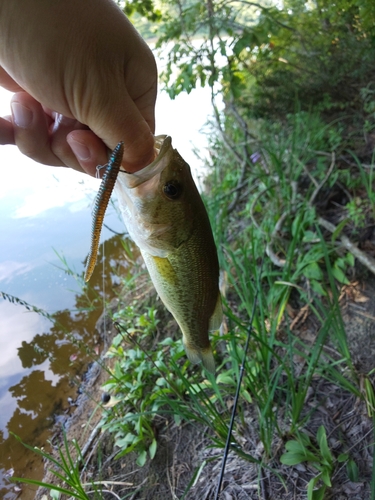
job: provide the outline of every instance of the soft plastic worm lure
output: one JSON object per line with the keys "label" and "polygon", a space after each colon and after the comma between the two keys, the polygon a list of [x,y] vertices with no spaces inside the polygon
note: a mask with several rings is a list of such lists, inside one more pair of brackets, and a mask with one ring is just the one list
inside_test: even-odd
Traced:
{"label": "soft plastic worm lure", "polygon": [[95,200],[95,204],[92,216],[92,235],[90,252],[87,261],[85,273],[85,282],[88,282],[93,272],[96,263],[100,237],[102,226],[105,214],[120,168],[124,151],[124,142],[119,142],[113,151],[107,165],[97,167],[97,171],[101,168],[105,168],[105,172],[102,179],[98,193]]}

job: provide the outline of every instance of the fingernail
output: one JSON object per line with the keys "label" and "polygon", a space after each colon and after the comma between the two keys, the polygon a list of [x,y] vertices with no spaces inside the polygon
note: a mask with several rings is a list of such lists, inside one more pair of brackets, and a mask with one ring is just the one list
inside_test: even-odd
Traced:
{"label": "fingernail", "polygon": [[91,157],[90,151],[88,147],[82,143],[77,141],[70,138],[67,138],[69,144],[73,152],[79,161],[80,160],[89,160]]}
{"label": "fingernail", "polygon": [[33,118],[33,114],[31,110],[23,105],[16,101],[15,101],[11,103],[11,107],[13,116],[13,119],[16,125],[21,128],[27,128],[29,127],[31,123]]}

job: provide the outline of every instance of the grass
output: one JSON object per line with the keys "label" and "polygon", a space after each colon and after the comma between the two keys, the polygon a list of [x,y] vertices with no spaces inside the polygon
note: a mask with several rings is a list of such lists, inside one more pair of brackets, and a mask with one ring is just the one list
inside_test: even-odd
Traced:
{"label": "grass", "polygon": [[[57,459],[52,455],[47,453],[42,449],[32,447],[27,444],[22,442],[17,436],[15,436],[26,448],[34,452],[55,466],[50,470],[53,474],[62,485],[47,483],[40,481],[22,478],[12,478],[13,481],[45,487],[51,491],[51,495],[53,499],[58,499],[61,493],[79,500],[91,500],[86,491],[86,485],[81,482],[80,469],[83,463],[83,459],[79,445],[75,440],[73,446],[78,458],[74,460],[72,451],[70,448],[65,432],[63,434],[63,449],[59,447]],[[97,498],[100,498],[99,493],[95,485],[89,485],[94,488]]]}
{"label": "grass", "polygon": [[[205,428],[213,447],[224,450],[231,415],[230,406],[242,369],[245,374],[240,389],[240,399],[231,447],[241,460],[248,461],[260,469],[267,466],[270,474],[284,482],[290,473],[287,469],[303,462],[312,464],[313,472],[307,472],[306,499],[318,500],[334,487],[333,479],[342,463],[346,464],[347,478],[352,481],[358,480],[358,465],[351,453],[331,451],[327,428],[320,425],[317,431],[311,432],[321,400],[309,401],[309,394],[323,381],[366,403],[371,419],[374,414],[374,396],[370,373],[365,375],[365,391],[361,390],[359,377],[353,365],[340,306],[340,288],[349,282],[348,273],[353,269],[354,257],[338,245],[338,232],[331,237],[323,236],[315,202],[323,190],[348,179],[347,172],[337,168],[333,160],[342,153],[338,128],[325,126],[316,114],[296,113],[283,126],[264,124],[258,126],[259,139],[251,144],[256,160],[247,162],[245,180],[242,170],[233,166],[232,153],[219,141],[212,143],[213,158],[212,173],[208,181],[211,194],[207,203],[219,252],[220,265],[226,277],[224,305],[227,327],[227,333],[212,335],[212,341],[218,364],[216,377],[191,365],[186,359],[181,341],[169,337],[155,341],[160,330],[157,307],[133,302],[119,310],[114,318],[118,325],[118,332],[106,356],[111,360],[110,376],[104,387],[111,397],[104,410],[101,425],[103,430],[111,433],[119,449],[117,459],[136,450],[138,466],[142,466],[156,455],[158,444],[154,423],[157,419],[173,419],[176,425],[186,422]],[[358,175],[346,189],[359,191],[363,187],[371,203],[370,208],[362,207],[367,218],[373,210],[373,168],[363,168],[358,160]],[[256,431],[263,450],[261,458],[244,447],[246,420],[249,409],[257,415]],[[204,460],[197,468],[184,494],[184,498],[203,470]],[[233,142],[241,143],[241,131],[232,126]],[[249,350],[242,368],[245,344],[251,327]],[[300,323],[307,324],[311,331],[309,335],[301,335]],[[72,492],[78,489],[75,474],[69,482]],[[74,465],[60,454],[60,459],[74,471]],[[135,288],[134,278],[128,276],[128,286]],[[252,312],[256,295],[257,305],[254,316]],[[375,500],[373,485],[371,498]]]}

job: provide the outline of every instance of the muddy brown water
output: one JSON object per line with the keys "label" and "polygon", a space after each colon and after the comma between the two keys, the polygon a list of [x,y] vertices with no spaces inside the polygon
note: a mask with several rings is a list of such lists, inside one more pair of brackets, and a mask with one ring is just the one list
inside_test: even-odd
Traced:
{"label": "muddy brown water", "polygon": [[[90,364],[101,351],[103,340],[94,327],[103,310],[103,289],[107,300],[113,298],[119,278],[128,272],[129,266],[124,258],[122,237],[104,229],[105,245],[100,247],[96,269],[88,285],[82,289],[76,285],[75,277],[59,268],[63,264],[51,263],[54,245],[51,241],[50,255],[38,270],[34,269],[24,273],[18,283],[0,282],[0,290],[18,297],[40,308],[47,304],[52,321],[34,312],[28,312],[24,306],[0,299],[1,311],[1,342],[14,348],[6,353],[0,372],[0,400],[3,404],[0,414],[0,498],[7,500],[32,500],[34,496],[34,487],[21,487],[9,482],[9,476],[42,480],[43,474],[43,464],[40,458],[17,441],[13,434],[18,436],[29,445],[47,448],[54,423],[62,424],[74,410],[74,402],[80,390],[80,385]],[[81,260],[72,259],[75,274],[82,276],[89,243],[87,232],[78,224],[78,232],[74,232],[73,227],[81,217],[83,227],[90,229],[90,208],[87,207],[82,217],[73,212],[69,225],[69,217],[64,210],[66,225],[59,230],[65,234],[67,245],[78,245],[82,250]],[[118,231],[125,231],[122,223],[113,212],[106,222]],[[64,292],[56,285],[49,290],[46,284],[54,274],[62,277]],[[30,288],[37,292],[39,286],[44,291],[41,295],[31,293]],[[49,301],[44,297],[45,292],[55,297]],[[59,303],[65,306],[61,309],[56,309]],[[19,333],[15,328],[19,324]]]}

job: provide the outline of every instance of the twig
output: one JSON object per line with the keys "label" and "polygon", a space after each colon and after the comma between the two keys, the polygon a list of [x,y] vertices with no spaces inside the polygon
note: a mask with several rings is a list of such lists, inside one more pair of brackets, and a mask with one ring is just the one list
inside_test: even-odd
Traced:
{"label": "twig", "polygon": [[286,259],[280,259],[273,251],[271,246],[277,234],[280,230],[284,221],[289,214],[290,214],[290,210],[286,210],[281,216],[278,220],[272,232],[270,241],[266,246],[266,252],[271,261],[277,266],[280,267],[284,267],[286,263]]}
{"label": "twig", "polygon": [[339,188],[344,192],[350,202],[351,201],[353,200],[353,197],[343,184],[341,182],[337,180],[336,183]]}
{"label": "twig", "polygon": [[281,230],[283,224],[287,216],[294,212],[294,207],[296,202],[297,194],[297,183],[293,180],[291,184],[292,190],[291,208],[287,210],[281,215],[276,224],[271,234],[271,240],[267,243],[266,248],[266,252],[271,261],[278,267],[284,267],[286,263],[286,259],[280,259],[275,253],[272,248],[272,242],[276,239],[277,235]]}
{"label": "twig", "polygon": [[[121,500],[121,498],[114,492],[110,490],[101,490],[101,493],[108,493],[113,495],[117,500]],[[90,490],[92,491],[88,491],[85,493],[89,494],[94,493],[98,493],[94,490]]]}
{"label": "twig", "polygon": [[215,97],[212,90],[211,100],[217,127],[224,145],[228,150],[230,152],[236,157],[239,162],[242,162],[242,158],[240,154],[236,151],[234,144],[232,143],[231,142],[227,135],[224,131],[222,127],[220,119],[220,115],[214,100],[216,98]]}
{"label": "twig", "polygon": [[[104,480],[100,481],[95,481],[85,484],[83,484],[83,486],[90,485],[102,485],[106,486],[111,485],[125,486],[130,487],[134,486],[134,483],[132,483],[121,481],[117,481]],[[132,471],[131,475],[132,474],[137,471]],[[129,475],[131,474],[126,474]]]}
{"label": "twig", "polygon": [[87,459],[86,458],[85,467],[86,469],[87,467],[90,462],[92,457],[96,451],[102,438],[104,435],[105,434],[101,434],[95,443],[95,444],[92,448],[90,453]]}
{"label": "twig", "polygon": [[316,187],[310,198],[309,203],[311,205],[313,205],[313,203],[317,195],[329,178],[332,172],[335,165],[336,155],[335,157],[335,152],[332,152],[331,156],[332,160],[331,159],[331,164],[324,178],[320,184]]}
{"label": "twig", "polygon": [[272,263],[278,267],[284,267],[286,263],[286,260],[284,259],[280,259],[272,249],[271,247],[271,243],[267,243],[266,248],[265,250],[267,255],[270,259]]}
{"label": "twig", "polygon": [[[366,267],[375,275],[375,259],[374,259],[365,253],[360,250],[355,244],[351,242],[347,236],[341,235],[339,238],[343,246],[348,250]],[[331,233],[335,233],[338,228],[333,224],[319,216],[318,221],[319,225],[320,225],[326,229]]]}
{"label": "twig", "polygon": [[[245,0],[240,0],[240,3],[242,3],[249,6],[252,6],[258,9],[262,10],[262,13],[269,18],[278,25],[284,28],[297,34],[299,34],[299,32],[294,28],[282,22],[277,19],[272,15],[269,14],[269,11],[271,11],[271,7],[266,7],[257,2],[253,2]],[[233,3],[233,2],[231,0],[227,3]]]}
{"label": "twig", "polygon": [[[240,190],[239,186],[243,184],[245,177],[250,155],[248,148],[248,142],[250,137],[254,137],[249,131],[246,121],[242,118],[233,102],[227,103],[233,115],[239,124],[244,134],[243,151],[242,155],[238,153],[235,147],[223,129],[221,124],[220,115],[215,102],[215,95],[213,86],[211,86],[211,101],[218,129],[222,138],[223,142],[229,150],[237,159],[241,163],[240,173],[234,198],[229,206],[227,210],[228,214],[232,212],[236,206],[240,195]],[[220,32],[215,32],[213,19],[214,11],[213,5],[211,0],[207,0],[207,6],[209,33],[209,39],[211,51],[209,56],[209,60],[211,65],[211,72],[213,76],[215,73],[215,63],[214,56],[215,52],[214,45],[214,36],[218,37],[220,41]]]}
{"label": "twig", "polygon": [[138,486],[137,488],[129,499],[129,500],[133,500],[135,499],[137,494],[141,491],[142,491],[142,486],[147,482],[148,478],[147,476]]}
{"label": "twig", "polygon": [[244,158],[242,162],[240,175],[237,184],[235,192],[234,197],[227,210],[227,214],[229,214],[236,208],[241,192],[241,188],[244,183],[245,174],[246,172],[246,168],[248,163],[247,158]]}
{"label": "twig", "polygon": [[212,90],[211,101],[218,130],[219,130],[223,143],[229,152],[234,155],[234,156],[240,164],[240,173],[237,185],[234,191],[235,195],[227,210],[228,214],[232,212],[236,206],[236,204],[240,195],[241,186],[244,182],[246,170],[248,163],[248,157],[247,146],[245,143],[244,150],[244,154],[242,155],[238,153],[234,145],[229,138],[223,129],[221,124],[220,117],[217,107],[214,101],[215,97]]}
{"label": "twig", "polygon": [[253,223],[259,231],[260,230],[263,234],[267,234],[261,228],[257,222],[254,215],[254,209],[256,204],[260,198],[264,194],[276,185],[271,185],[258,193],[253,200],[250,207],[250,217]]}
{"label": "twig", "polygon": [[82,457],[85,457],[92,443],[96,437],[99,432],[100,428],[100,426],[98,423],[97,425],[93,430],[90,435],[81,452]]}
{"label": "twig", "polygon": [[[364,312],[363,312],[360,310],[356,309],[356,314],[365,318],[369,319],[373,321],[375,321],[375,316],[373,316]],[[348,305],[352,305],[350,306],[355,307],[351,304]]]}
{"label": "twig", "polygon": [[260,466],[260,483],[262,495],[262,500],[267,500],[267,495],[265,485],[265,476],[264,471],[262,466]]}
{"label": "twig", "polygon": [[305,163],[300,161],[297,157],[296,159],[297,163],[301,165],[303,169],[303,170],[313,184],[317,187],[319,184],[317,181],[310,172]]}
{"label": "twig", "polygon": [[308,313],[311,302],[301,308],[301,309],[290,325],[290,331],[292,331],[294,327],[301,319],[305,320]]}
{"label": "twig", "polygon": [[[215,199],[215,203],[216,201],[220,201],[226,198],[227,198],[233,194],[238,190],[240,190],[244,188],[248,183],[250,179],[246,179],[241,185],[238,185],[233,188],[227,192],[222,194]],[[256,183],[253,187],[252,185],[252,189],[254,189],[258,186],[257,185]],[[250,192],[252,191],[248,191],[248,195]]]}
{"label": "twig", "polygon": [[[244,133],[244,139],[242,161],[241,169],[238,181],[236,186],[240,186],[243,182],[245,178],[247,166],[249,165],[250,152],[248,148],[249,139],[255,137],[249,132],[248,126],[246,122],[240,114],[232,100],[229,104],[230,109],[232,113],[236,119]],[[236,206],[240,195],[240,190],[237,190],[234,198],[228,208],[228,213],[232,212]]]}

